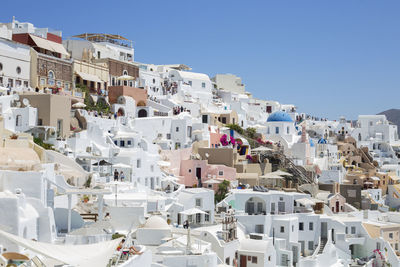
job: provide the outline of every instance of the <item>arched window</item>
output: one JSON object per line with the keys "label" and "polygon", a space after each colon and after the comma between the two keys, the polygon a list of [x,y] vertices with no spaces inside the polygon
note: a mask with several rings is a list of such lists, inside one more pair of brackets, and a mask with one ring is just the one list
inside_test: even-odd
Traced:
{"label": "arched window", "polygon": [[287,134],[289,134],[289,126],[287,126]]}
{"label": "arched window", "polygon": [[54,72],[50,70],[48,73],[48,83],[50,86],[54,86],[55,84],[55,77]]}
{"label": "arched window", "polygon": [[123,75],[128,75],[128,73],[125,69],[123,72]]}
{"label": "arched window", "polygon": [[17,74],[21,74],[21,67],[18,66],[16,69]]}

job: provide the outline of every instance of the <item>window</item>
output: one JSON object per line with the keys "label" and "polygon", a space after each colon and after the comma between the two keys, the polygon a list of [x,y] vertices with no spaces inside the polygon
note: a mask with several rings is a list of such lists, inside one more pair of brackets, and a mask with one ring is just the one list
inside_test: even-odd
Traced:
{"label": "window", "polygon": [[197,198],[196,197],[195,202],[196,207],[201,207],[201,198]]}
{"label": "window", "polygon": [[118,141],[116,139],[114,142],[115,145],[118,145]]}
{"label": "window", "polygon": [[189,85],[192,86],[192,81],[188,81]]}
{"label": "window", "polygon": [[395,250],[398,250],[398,243],[395,243]]}
{"label": "window", "polygon": [[132,141],[131,143],[131,140],[128,140],[127,143],[127,145],[131,145]]}
{"label": "window", "polygon": [[299,224],[299,231],[303,231],[304,229],[304,224],[305,223],[301,222]]}
{"label": "window", "polygon": [[345,230],[345,234],[348,234],[348,227],[346,227]]}
{"label": "window", "polygon": [[206,86],[205,82],[202,82],[202,88],[205,88]]}
{"label": "window", "polygon": [[393,239],[393,233],[389,233],[389,238],[392,239]]}
{"label": "window", "polygon": [[63,129],[63,121],[62,119],[58,119],[57,122],[57,137],[60,137],[62,135]]}
{"label": "window", "polygon": [[26,89],[29,85],[28,81],[24,81],[24,86]]}
{"label": "window", "polygon": [[55,77],[54,72],[50,70],[48,73],[48,83],[50,86],[54,86],[55,84]]}
{"label": "window", "polygon": [[204,218],[205,222],[210,222],[210,212],[208,211],[207,210]]}
{"label": "window", "polygon": [[279,127],[275,127],[275,133],[278,134],[279,134]]}
{"label": "window", "polygon": [[252,263],[257,264],[257,257],[253,256],[252,257]]}
{"label": "window", "polygon": [[167,140],[170,140],[171,139],[171,135],[172,134],[168,133],[166,135]]}
{"label": "window", "polygon": [[155,79],[151,80],[153,81],[153,84],[155,84]]}
{"label": "window", "polygon": [[141,168],[141,160],[139,159],[137,159],[137,168]]}
{"label": "window", "polygon": [[312,231],[313,231],[313,222],[310,222],[309,225],[309,230]]}
{"label": "window", "polygon": [[151,172],[154,172],[154,165],[151,165],[150,168]]}
{"label": "window", "polygon": [[4,70],[3,69],[3,65],[4,64],[0,63],[0,71]]}
{"label": "window", "polygon": [[294,232],[294,225],[292,225],[292,232]]}
{"label": "window", "polygon": [[188,172],[191,173],[191,169],[188,169]]}
{"label": "window", "polygon": [[356,232],[356,228],[357,227],[353,226],[351,228],[351,234],[355,234]]}
{"label": "window", "polygon": [[222,117],[222,123],[225,124],[226,124],[226,121],[227,123],[226,117]]}
{"label": "window", "polygon": [[280,228],[280,232],[282,233],[286,232],[284,230],[284,226],[281,226]]}
{"label": "window", "polygon": [[289,134],[289,127],[287,127],[287,134]]}
{"label": "window", "polygon": [[124,140],[120,140],[120,147],[125,147],[125,141]]}
{"label": "window", "polygon": [[145,178],[145,186],[148,186],[148,178]]}
{"label": "window", "polygon": [[21,126],[22,124],[22,120],[21,115],[17,115],[16,118],[16,126]]}
{"label": "window", "polygon": [[176,132],[179,132],[179,127],[176,127]]}
{"label": "window", "polygon": [[268,261],[271,261],[271,256],[268,256]]}
{"label": "window", "polygon": [[21,68],[18,66],[16,69],[17,74],[21,74]]}
{"label": "window", "polygon": [[218,173],[219,176],[223,176],[224,174],[224,173],[221,169]]}
{"label": "window", "polygon": [[308,250],[313,250],[314,249],[314,245],[313,241],[308,241]]}
{"label": "window", "polygon": [[38,120],[38,126],[42,126],[43,124],[42,120],[40,117]]}

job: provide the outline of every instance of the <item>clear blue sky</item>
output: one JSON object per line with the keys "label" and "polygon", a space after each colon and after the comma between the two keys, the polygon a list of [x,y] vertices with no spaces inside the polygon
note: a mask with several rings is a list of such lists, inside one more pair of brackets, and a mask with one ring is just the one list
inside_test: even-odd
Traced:
{"label": "clear blue sky", "polygon": [[13,15],[20,21],[29,21],[39,27],[48,27],[62,30],[64,37],[86,32],[100,32],[120,34],[133,40],[136,51],[135,60],[140,62],[162,64],[183,63],[192,67],[193,71],[207,73],[211,77],[217,73],[232,73],[241,76],[249,91],[259,98],[276,100],[297,105],[300,111],[334,119],[342,115],[354,119],[359,114],[373,114],[391,108],[399,108],[400,92],[400,0],[307,0],[243,1],[225,0],[203,1],[188,0],[176,1],[136,1],[132,0],[96,1],[83,0],[59,1],[18,1],[2,0],[0,22],[10,21]]}

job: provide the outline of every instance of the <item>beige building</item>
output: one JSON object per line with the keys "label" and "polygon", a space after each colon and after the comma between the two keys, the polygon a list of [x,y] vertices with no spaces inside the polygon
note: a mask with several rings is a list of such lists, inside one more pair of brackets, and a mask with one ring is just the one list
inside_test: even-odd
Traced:
{"label": "beige building", "polygon": [[71,97],[59,95],[49,94],[26,93],[20,96],[21,102],[24,99],[28,99],[31,106],[37,108],[38,112],[38,119],[37,126],[49,126],[54,127],[56,132],[56,136],[63,138],[68,137],[70,133],[70,121],[71,101]]}
{"label": "beige building", "polygon": [[389,242],[394,251],[399,255],[400,231],[400,224],[385,225],[369,223],[363,223],[363,225],[366,230],[371,238],[377,238],[382,237],[385,241]]}
{"label": "beige building", "polygon": [[73,63],[73,67],[74,79],[76,85],[79,84],[85,85],[89,90],[98,92],[99,94],[103,90],[107,90],[107,83],[109,76],[109,71],[107,63],[103,62],[91,63],[84,61],[77,60],[75,59]]}

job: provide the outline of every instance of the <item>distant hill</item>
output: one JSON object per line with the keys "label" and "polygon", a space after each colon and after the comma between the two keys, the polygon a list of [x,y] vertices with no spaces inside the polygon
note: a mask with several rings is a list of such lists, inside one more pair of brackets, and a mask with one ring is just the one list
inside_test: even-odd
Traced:
{"label": "distant hill", "polygon": [[378,114],[379,115],[386,115],[388,121],[389,121],[394,124],[398,126],[398,129],[400,129],[400,109],[391,109],[384,111]]}

